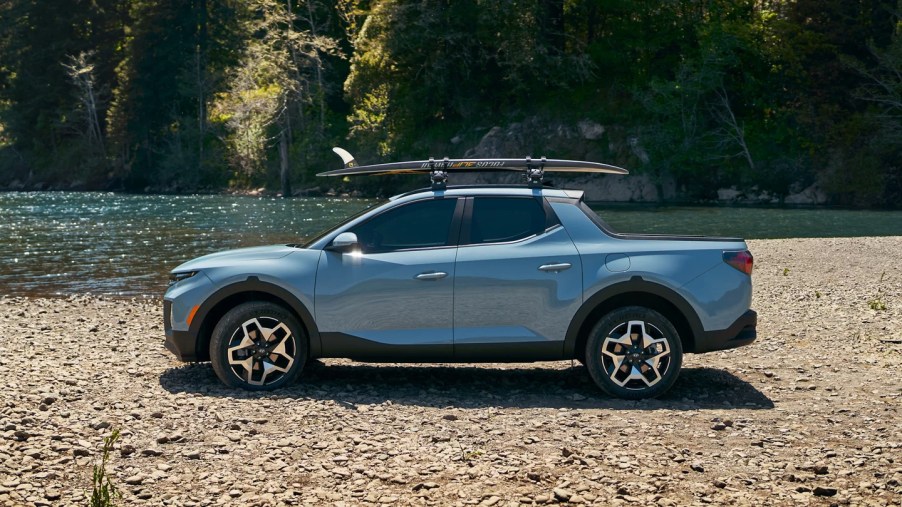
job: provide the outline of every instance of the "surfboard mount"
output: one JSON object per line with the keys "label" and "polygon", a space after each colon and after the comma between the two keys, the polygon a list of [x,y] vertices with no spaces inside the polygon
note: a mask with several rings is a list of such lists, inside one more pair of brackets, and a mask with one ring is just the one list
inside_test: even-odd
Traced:
{"label": "surfboard mount", "polygon": [[544,183],[544,169],[546,162],[546,157],[543,156],[538,164],[533,163],[531,157],[526,157],[526,170],[525,174],[528,186],[532,188],[541,188]]}
{"label": "surfboard mount", "polygon": [[448,174],[448,170],[450,163],[448,157],[445,157],[442,162],[440,167],[437,166],[433,157],[429,157],[430,176],[431,188],[434,190],[443,190],[447,188]]}

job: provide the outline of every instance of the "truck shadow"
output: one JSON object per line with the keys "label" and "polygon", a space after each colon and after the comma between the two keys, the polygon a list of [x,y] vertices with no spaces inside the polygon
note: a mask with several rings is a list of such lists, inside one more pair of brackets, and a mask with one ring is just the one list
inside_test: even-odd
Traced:
{"label": "truck shadow", "polygon": [[772,409],[775,405],[766,395],[744,380],[726,371],[707,367],[689,367],[683,369],[674,387],[663,397],[651,400],[629,401],[609,397],[596,388],[583,367],[548,368],[505,365],[501,368],[486,366],[406,366],[353,363],[349,364],[325,364],[314,360],[307,367],[296,385],[271,392],[250,392],[224,387],[215,376],[209,364],[190,364],[168,369],[160,377],[160,385],[169,392],[200,394],[205,396],[244,399],[276,398],[328,400],[353,408],[359,405],[379,404],[388,401],[394,404],[433,407],[482,408],[486,407],[657,410],[741,409],[746,410]]}

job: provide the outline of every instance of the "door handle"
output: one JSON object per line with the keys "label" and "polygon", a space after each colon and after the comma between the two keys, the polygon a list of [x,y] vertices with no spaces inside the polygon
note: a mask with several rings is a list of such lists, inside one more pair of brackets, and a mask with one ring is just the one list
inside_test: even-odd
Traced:
{"label": "door handle", "polygon": [[538,267],[539,270],[547,272],[556,272],[563,271],[570,268],[572,265],[569,263],[553,263],[549,264],[545,264]]}
{"label": "door handle", "polygon": [[444,278],[448,275],[446,272],[427,272],[419,274],[414,277],[418,280],[424,280],[428,281],[433,280],[438,280]]}

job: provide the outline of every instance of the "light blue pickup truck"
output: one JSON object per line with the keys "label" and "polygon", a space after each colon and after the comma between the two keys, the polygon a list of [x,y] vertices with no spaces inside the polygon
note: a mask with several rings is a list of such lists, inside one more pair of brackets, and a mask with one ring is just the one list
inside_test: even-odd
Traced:
{"label": "light blue pickup truck", "polygon": [[[226,385],[254,390],[276,389],[294,382],[309,358],[340,358],[385,362],[522,362],[578,359],[600,388],[614,397],[638,399],[662,395],[676,382],[684,353],[701,353],[746,345],[756,340],[756,313],[750,309],[753,258],[742,239],[616,233],[583,202],[583,192],[543,186],[543,171],[621,172],[625,170],[589,162],[519,159],[422,161],[359,167],[348,155],[345,167],[325,176],[393,172],[428,172],[433,187],[404,194],[349,219],[305,243],[224,251],[192,260],[174,269],[164,300],[165,346],[182,361],[211,361],[216,374]],[[447,186],[448,173],[487,169],[526,171],[525,185],[479,186]]]}

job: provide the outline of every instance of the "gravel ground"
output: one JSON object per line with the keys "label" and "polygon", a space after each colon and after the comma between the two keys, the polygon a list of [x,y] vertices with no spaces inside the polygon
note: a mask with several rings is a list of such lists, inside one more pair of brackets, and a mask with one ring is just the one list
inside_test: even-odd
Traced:
{"label": "gravel ground", "polygon": [[[0,505],[83,504],[104,437],[117,427],[123,433],[107,466],[127,505],[232,505],[361,504],[508,505],[556,503],[634,504],[643,505],[723,504],[902,505],[902,368],[902,237],[749,241],[756,259],[754,308],[759,312],[759,340],[744,349],[688,357],[679,381],[665,398],[638,403],[611,399],[598,392],[582,368],[567,362],[503,365],[365,365],[337,359],[311,363],[297,386],[272,394],[258,395],[224,389],[208,364],[181,365],[162,346],[161,304],[156,300],[0,298],[0,374],[7,384],[0,395]],[[870,309],[875,299],[885,303],[886,310]]]}

